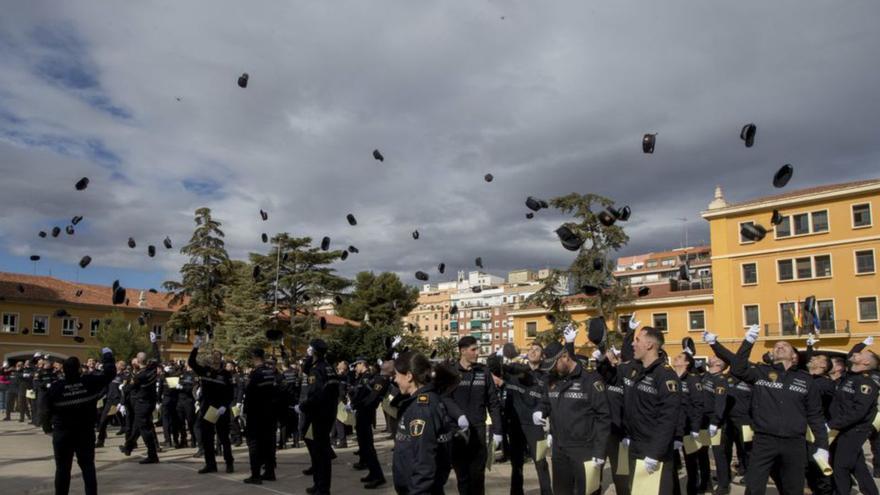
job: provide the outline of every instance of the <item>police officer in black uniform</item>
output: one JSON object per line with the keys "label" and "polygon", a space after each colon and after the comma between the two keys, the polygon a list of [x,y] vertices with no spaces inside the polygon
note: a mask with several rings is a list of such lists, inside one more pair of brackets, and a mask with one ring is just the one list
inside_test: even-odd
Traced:
{"label": "police officer in black uniform", "polygon": [[57,379],[57,374],[51,361],[46,357],[39,362],[38,369],[34,377],[34,389],[36,393],[36,398],[33,403],[34,407],[32,414],[32,423],[36,426],[40,426],[43,413],[40,409],[45,402],[41,397],[48,391],[49,385]]}
{"label": "police officer in black uniform", "polygon": [[143,464],[159,463],[158,452],[158,443],[152,419],[152,414],[157,402],[157,371],[159,355],[159,350],[155,333],[150,331],[152,354],[148,362],[146,354],[142,352],[137,354],[137,364],[141,367],[132,374],[130,392],[132,410],[127,412],[133,416],[131,427],[132,431],[128,432],[125,444],[119,447],[121,452],[128,457],[135,446],[138,436],[142,437],[148,451],[147,457],[138,463]]}
{"label": "police officer in black uniform", "polygon": [[188,448],[187,432],[192,442],[192,447],[196,448],[201,447],[195,434],[196,415],[195,406],[194,389],[196,385],[196,376],[187,363],[185,370],[180,374],[177,387],[178,391],[176,408],[175,412],[180,430],[180,448]]}
{"label": "police officer in black uniform", "polygon": [[22,369],[20,377],[20,384],[18,400],[20,415],[19,422],[24,422],[26,418],[31,419],[34,411],[33,404],[33,400],[27,397],[29,391],[34,391],[34,375],[35,377],[34,361],[27,359]]}
{"label": "police officer in black uniform", "polygon": [[754,425],[754,436],[752,453],[746,475],[747,490],[753,495],[760,495],[765,493],[769,476],[774,471],[778,489],[783,493],[802,493],[804,488],[804,475],[807,461],[806,430],[809,425],[815,438],[816,455],[827,462],[829,458],[827,430],[822,413],[820,397],[809,374],[796,368],[797,352],[788,342],[782,341],[776,343],[771,354],[773,364],[751,364],[748,359],[752,348],[760,333],[760,329],[756,324],[748,329],[745,339],[735,355],[718,342],[715,334],[704,333],[704,341],[710,345],[717,356],[730,364],[731,374],[753,386],[751,411]]}
{"label": "police officer in black uniform", "polygon": [[[198,351],[202,343],[202,336],[197,336],[188,359],[188,364],[195,374],[200,377],[201,391],[198,417],[201,447],[204,453],[205,466],[199,470],[199,474],[217,472],[215,449],[215,434],[222,445],[227,474],[234,472],[234,459],[232,455],[229,434],[229,428],[233,395],[232,377],[225,368],[222,359],[222,353],[216,350],[212,352],[211,366],[204,366],[198,363],[197,357]],[[217,410],[219,416],[213,424],[204,417],[211,407]]]}
{"label": "police officer in black uniform", "polygon": [[111,420],[116,416],[122,396],[121,387],[125,377],[122,374],[125,368],[125,362],[120,360],[114,364],[116,369],[116,373],[113,379],[107,386],[103,407],[101,410],[98,428],[98,433],[96,447],[103,448],[107,435],[107,428]]}
{"label": "police officer in black uniform", "polygon": [[250,484],[262,484],[262,481],[275,481],[275,440],[277,399],[280,377],[273,365],[264,361],[265,355],[263,349],[257,348],[251,351],[254,368],[250,375],[245,392],[244,412],[248,423],[246,433],[250,462],[251,476],[243,481]]}
{"label": "police officer in black uniform", "polygon": [[339,400],[339,381],[334,369],[325,359],[328,346],[322,339],[313,339],[310,343],[304,372],[308,367],[308,377],[305,397],[295,408],[296,412],[304,416],[304,432],[307,437],[310,430],[312,439],[305,439],[312,463],[314,486],[308,488],[307,493],[311,494],[326,495],[330,493],[331,479],[331,459],[333,455],[330,443],[330,432],[336,420]]}
{"label": "police officer in black uniform", "polygon": [[20,408],[19,396],[21,388],[23,363],[19,361],[9,371],[8,376],[10,383],[5,396],[5,416],[4,421],[10,421],[12,412],[19,406],[20,419],[23,421],[24,409]]}
{"label": "police officer in black uniform", "polygon": [[[703,395],[704,411],[704,418],[702,429],[707,429],[710,439],[722,434],[722,438],[717,440],[718,445],[705,446],[700,450],[710,449],[715,463],[718,484],[715,495],[727,495],[730,491],[730,462],[726,455],[724,447],[724,427],[729,417],[729,406],[733,402],[728,400],[728,383],[726,375],[723,373],[727,367],[723,360],[716,357],[710,357],[707,369],[703,375],[701,383]],[[708,470],[708,461],[701,461],[704,469]],[[711,487],[710,481],[705,487]]]}
{"label": "police officer in black uniform", "polygon": [[[679,419],[679,426],[674,445],[683,457],[687,475],[686,494],[691,495],[704,492],[710,480],[705,480],[703,488],[701,488],[702,476],[699,467],[698,457],[702,449],[688,453],[683,444],[685,436],[696,441],[703,423],[704,413],[704,397],[700,375],[695,372],[693,355],[686,350],[672,358],[672,366],[680,380],[681,408]],[[678,455],[673,455],[677,468],[681,461]]]}
{"label": "police officer in black uniform", "polygon": [[41,397],[42,424],[44,431],[53,433],[53,447],[56,465],[55,480],[55,494],[65,495],[69,492],[71,468],[74,454],[81,469],[86,495],[97,495],[97,484],[95,464],[95,433],[94,426],[96,419],[97,402],[104,393],[107,386],[117,373],[112,352],[109,348],[102,348],[103,369],[101,374],[81,375],[81,367],[79,359],[75,357],[68,358],[63,364],[64,378],[52,383]]}
{"label": "police officer in black uniform", "polygon": [[241,446],[243,441],[243,429],[242,415],[244,399],[244,392],[247,381],[239,367],[234,362],[226,362],[226,370],[231,374],[233,382],[234,403],[238,409],[238,415],[233,415],[230,422],[230,439],[233,445],[237,447]]}
{"label": "police officer in black uniform", "polygon": [[358,357],[355,361],[356,382],[351,395],[351,406],[355,413],[355,424],[360,462],[355,465],[355,469],[362,468],[368,470],[368,475],[361,480],[365,485],[365,489],[375,489],[382,485],[386,482],[382,468],[378,458],[374,443],[373,430],[373,421],[375,420],[377,408],[382,402],[388,391],[389,384],[387,379],[379,374],[370,374],[366,358]]}
{"label": "police officer in black uniform", "polygon": [[280,430],[278,445],[278,449],[283,450],[286,446],[286,441],[292,437],[294,449],[298,447],[298,416],[293,407],[298,403],[300,391],[301,376],[292,363],[285,361],[285,365],[284,370],[281,374],[280,388],[281,400],[278,401],[278,414]]}

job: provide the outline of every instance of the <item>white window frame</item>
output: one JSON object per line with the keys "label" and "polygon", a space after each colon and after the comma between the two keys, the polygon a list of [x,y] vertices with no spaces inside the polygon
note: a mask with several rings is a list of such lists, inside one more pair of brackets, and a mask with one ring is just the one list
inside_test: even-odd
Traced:
{"label": "white window frame", "polygon": [[[880,300],[877,295],[866,295],[862,296],[857,296],[856,303],[857,321],[861,323],[862,322],[877,322],[880,315]],[[862,316],[860,303],[862,299],[873,299],[875,303],[875,307],[878,317],[871,319],[863,319]]]}
{"label": "white window frame", "polygon": [[[89,334],[91,337],[96,337],[99,330],[100,330],[101,324],[101,320],[96,318],[94,318],[90,320]],[[97,328],[93,328],[95,327],[95,322],[97,322]]]}
{"label": "white window frame", "polygon": [[[822,209],[793,212],[783,215],[783,218],[788,218],[790,233],[788,236],[778,236],[776,227],[774,225],[774,240],[782,240],[809,236],[814,235],[828,234],[832,230],[830,210],[826,209]],[[795,234],[793,219],[794,215],[801,215],[805,213],[808,217],[808,233]],[[825,231],[817,232],[815,231],[813,219],[813,213],[825,212],[827,221],[828,227]]]}
{"label": "white window frame", "polygon": [[[780,258],[775,260],[776,275],[776,279],[777,283],[783,283],[790,282],[798,280],[796,276],[796,271],[794,261],[794,259],[788,258]],[[779,262],[788,262],[791,264],[792,274],[792,278],[783,280],[780,276]]]}
{"label": "white window frame", "polygon": [[744,240],[742,233],[742,225],[747,224],[757,225],[757,222],[754,220],[748,220],[746,221],[738,222],[736,235],[737,233],[739,244],[742,245],[753,244],[757,241],[749,240]]}
{"label": "white window frame", "polygon": [[746,308],[753,307],[757,308],[758,312],[758,325],[760,325],[761,319],[761,315],[760,304],[756,303],[752,303],[748,304],[742,304],[742,314],[743,328],[749,328],[751,325],[748,323],[747,318]]}
{"label": "white window frame", "polygon": [[2,323],[3,320],[0,320],[0,333],[4,333],[13,334],[19,333],[20,321],[20,313],[14,312],[2,312],[2,318],[4,319],[8,316],[14,316],[15,320],[15,324],[7,330],[7,325]]}
{"label": "white window frame", "polygon": [[[33,314],[32,322],[31,335],[46,336],[50,335],[51,319],[49,315]],[[36,322],[38,318],[42,319],[43,317],[46,321],[44,333],[37,333],[36,326],[37,328]]]}
{"label": "white window frame", "polygon": [[[833,257],[831,253],[820,253],[816,254],[803,256],[798,256],[791,258],[779,258],[774,260],[776,272],[776,279],[777,283],[787,283],[808,280],[823,280],[832,279],[835,273]],[[816,262],[815,257],[828,256],[831,269],[831,275],[823,276],[816,276]],[[800,278],[798,275],[796,260],[800,258],[810,258],[811,273],[811,277],[807,278]],[[779,262],[782,261],[789,261],[792,265],[792,279],[784,280],[780,279]]]}
{"label": "white window frame", "polygon": [[[855,203],[850,204],[850,215],[851,225],[852,229],[862,229],[871,228],[873,225],[873,206],[871,201]],[[865,225],[859,226],[855,226],[854,211],[855,206],[862,206],[867,204],[868,210],[869,223]]]}
{"label": "white window frame", "polygon": [[[66,337],[72,337],[76,336],[77,330],[78,318],[74,317],[65,317],[61,319],[61,336]],[[72,322],[72,328],[70,329],[65,328],[66,322]]]}
{"label": "white window frame", "polygon": [[782,304],[790,304],[794,305],[795,315],[795,329],[797,332],[797,322],[799,318],[799,314],[798,301],[791,301],[787,300],[785,301],[778,301],[776,306],[777,310],[778,323],[779,327],[779,334],[783,336],[783,313]]}
{"label": "white window frame", "polygon": [[[157,337],[157,340],[164,340],[164,326],[160,323],[152,324],[151,331],[155,333]],[[156,330],[158,327],[158,333]]]}
{"label": "white window frame", "polygon": [[[872,275],[876,274],[877,264],[875,249],[873,248],[868,248],[864,249],[857,249],[853,251],[854,271],[855,276],[861,276]],[[866,252],[871,252],[871,254],[874,266],[874,270],[867,272],[859,272],[858,269],[857,257],[858,253],[863,253]]]}
{"label": "white window frame", "polygon": [[[708,325],[706,311],[704,307],[703,309],[687,310],[688,330],[690,332],[700,332],[705,331]],[[703,312],[703,328],[692,328],[691,324],[692,324],[691,318],[690,314],[697,312]]]}
{"label": "white window frame", "polygon": [[[745,262],[740,264],[741,284],[743,286],[755,286],[759,284],[758,263],[756,262]],[[746,283],[744,276],[744,267],[747,265],[755,265],[755,282],[751,283]]]}
{"label": "white window frame", "polygon": [[666,320],[666,329],[661,331],[666,332],[670,331],[669,330],[669,316],[668,312],[657,312],[651,314],[651,326],[655,328],[656,328],[656,316],[661,315],[665,316]]}

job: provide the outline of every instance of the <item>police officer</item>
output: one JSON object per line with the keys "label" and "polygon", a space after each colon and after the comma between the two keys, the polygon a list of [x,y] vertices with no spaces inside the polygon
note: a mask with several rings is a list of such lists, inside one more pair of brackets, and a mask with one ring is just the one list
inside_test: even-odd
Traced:
{"label": "police officer", "polygon": [[264,360],[265,356],[263,349],[257,348],[250,352],[255,369],[250,373],[245,394],[244,410],[248,423],[246,433],[250,462],[251,476],[243,481],[249,484],[262,484],[262,481],[275,481],[275,448],[276,412],[277,404],[276,400],[280,378],[274,366]]}
{"label": "police officer", "polygon": [[727,380],[727,394],[729,406],[728,420],[725,428],[727,433],[722,440],[727,460],[732,459],[733,449],[735,444],[738,463],[736,473],[740,476],[744,476],[748,466],[753,441],[746,441],[744,434],[744,427],[752,428],[752,421],[750,411],[752,392],[752,387],[747,383],[732,376],[729,372],[725,375]]}
{"label": "police officer", "polygon": [[479,347],[476,339],[472,336],[465,336],[458,341],[460,357],[457,368],[460,379],[457,387],[452,391],[451,398],[464,413],[469,424],[469,434],[464,438],[457,436],[453,439],[453,465],[456,475],[459,493],[479,495],[485,493],[485,473],[487,456],[495,454],[487,451],[487,436],[486,425],[487,409],[492,421],[493,444],[501,446],[502,434],[501,403],[497,393],[495,384],[486,367],[478,363]]}
{"label": "police officer", "polygon": [[650,474],[660,471],[660,494],[673,493],[673,486],[677,481],[674,476],[673,457],[674,437],[679,419],[681,398],[679,378],[666,362],[666,356],[662,349],[664,338],[661,331],[653,327],[646,326],[636,332],[633,339],[633,351],[634,365],[624,378],[624,424],[628,438],[623,441],[629,443],[630,479],[636,475],[636,460],[643,460],[642,468]]}
{"label": "police officer", "polygon": [[179,378],[180,374],[176,367],[169,366],[165,366],[159,384],[159,395],[161,398],[161,406],[160,410],[163,429],[164,443],[166,447],[173,447],[180,448],[180,425],[177,419],[176,411],[179,394],[179,390],[176,386],[171,388],[168,383],[168,378]]}
{"label": "police officer", "polygon": [[[339,361],[336,366],[336,372],[339,382],[339,401],[343,403],[348,403],[348,395],[351,384],[351,376],[348,363],[345,361]],[[346,425],[337,419],[334,424],[333,430],[331,436],[333,440],[333,446],[339,448],[348,448],[347,439]]]}
{"label": "police officer", "polygon": [[866,348],[850,355],[850,369],[838,385],[831,406],[828,427],[839,432],[836,439],[831,445],[834,492],[841,494],[849,494],[851,489],[851,477],[855,476],[861,493],[868,495],[879,494],[865,460],[862,447],[873,431],[872,423],[877,412],[878,388],[869,373],[878,369],[878,356]]}
{"label": "police officer", "polygon": [[130,393],[132,410],[127,413],[132,415],[131,429],[128,433],[125,444],[119,447],[120,451],[128,457],[135,446],[138,436],[142,437],[147,448],[147,457],[138,463],[143,464],[159,463],[158,452],[158,443],[152,419],[152,415],[157,403],[157,372],[159,353],[156,334],[150,331],[151,355],[148,362],[146,354],[142,352],[138,353],[135,361],[138,367],[133,374],[131,380]]}
{"label": "police officer", "polygon": [[448,477],[448,470],[438,466],[447,462],[451,452],[449,438],[452,434],[448,417],[444,404],[431,382],[431,363],[425,356],[406,350],[393,361],[396,374],[395,381],[403,397],[398,407],[399,419],[396,431],[392,465],[395,490],[399,495],[432,494],[443,493],[443,488]]}
{"label": "police officer", "polygon": [[312,439],[305,439],[312,463],[314,486],[308,488],[306,493],[323,495],[330,494],[332,449],[330,443],[330,432],[336,420],[339,397],[339,381],[334,369],[325,359],[327,348],[326,342],[321,339],[313,339],[310,343],[307,352],[309,357],[307,386],[304,399],[295,407],[296,412],[304,416],[304,433],[312,432]]}
{"label": "police officer", "polygon": [[630,481],[628,475],[618,475],[619,448],[626,437],[625,427],[623,419],[624,393],[626,382],[636,364],[633,358],[632,342],[634,333],[640,323],[634,320],[634,314],[629,324],[631,330],[625,334],[619,355],[614,349],[608,349],[603,357],[600,352],[594,352],[594,358],[597,362],[597,371],[606,383],[606,397],[609,403],[612,421],[606,456],[610,460],[612,477],[616,493],[620,495],[630,495]]}
{"label": "police officer", "polygon": [[192,442],[192,447],[200,448],[201,446],[195,434],[196,415],[195,408],[194,389],[196,385],[196,376],[189,365],[187,364],[185,370],[179,375],[177,402],[175,412],[180,431],[180,448],[188,448],[187,432]]}
{"label": "police officer", "polygon": [[756,324],[748,329],[743,342],[735,355],[718,342],[716,336],[708,332],[704,333],[704,341],[710,345],[717,356],[730,364],[731,374],[752,385],[752,413],[754,428],[753,448],[746,474],[746,489],[753,495],[765,494],[768,479],[772,470],[776,472],[777,488],[783,493],[802,493],[804,488],[804,475],[807,459],[805,431],[809,425],[815,438],[816,456],[828,461],[828,440],[819,395],[809,375],[796,367],[797,352],[788,342],[780,341],[775,344],[771,353],[772,364],[752,364],[748,361],[751,350],[760,333],[760,329]]}
{"label": "police officer", "polygon": [[102,348],[103,370],[100,375],[96,374],[81,377],[80,362],[77,357],[69,357],[63,364],[64,378],[52,383],[41,397],[42,424],[44,431],[53,433],[53,447],[56,465],[55,480],[55,493],[61,495],[69,493],[71,465],[75,454],[81,470],[86,495],[97,495],[97,484],[95,464],[95,432],[96,410],[97,402],[116,373],[112,351],[108,348]]}
{"label": "police officer", "polygon": [[554,493],[585,494],[585,474],[584,463],[592,460],[600,469],[605,460],[606,442],[610,431],[611,417],[604,384],[598,373],[586,370],[561,344],[553,342],[544,349],[543,371],[553,373],[546,391],[548,399],[545,412],[550,420],[550,434],[548,438],[553,454],[553,489]]}
{"label": "police officer", "polygon": [[[700,375],[695,372],[693,356],[686,350],[672,357],[672,366],[680,380],[681,408],[678,431],[674,444],[683,456],[687,475],[686,494],[691,495],[704,492],[709,480],[704,480],[699,468],[698,455],[703,449],[688,453],[683,445],[684,436],[688,436],[695,441],[699,438],[699,431],[703,424],[704,410],[704,395]],[[680,457],[675,454],[674,459],[677,467],[680,462]]]}
{"label": "police officer", "polygon": [[[197,336],[194,341],[193,348],[188,359],[188,364],[195,374],[200,377],[201,395],[197,420],[200,426],[200,443],[204,452],[205,466],[197,472],[201,474],[217,472],[215,449],[215,434],[222,445],[227,474],[234,472],[234,459],[232,455],[229,434],[230,410],[233,397],[232,377],[224,367],[221,351],[213,350],[211,360],[211,366],[204,366],[198,363],[197,357],[198,351],[202,343],[202,336]],[[208,421],[205,417],[210,408],[216,409],[218,416],[215,423]]]}
{"label": "police officer", "polygon": [[278,449],[282,450],[286,447],[286,443],[289,438],[293,437],[293,444],[294,448],[298,448],[298,416],[293,408],[298,402],[300,391],[300,384],[301,378],[299,373],[293,364],[285,361],[285,368],[281,375],[280,390],[281,398],[278,402],[278,414],[280,430],[278,445]]}
{"label": "police officer", "polygon": [[19,406],[20,419],[23,420],[24,410],[20,407],[19,396],[20,390],[22,387],[22,374],[23,364],[20,360],[9,371],[8,376],[10,383],[5,393],[5,416],[4,421],[10,421],[12,412]]}
{"label": "police officer", "polygon": [[55,369],[51,360],[47,357],[39,361],[38,369],[34,377],[34,389],[36,394],[36,398],[33,403],[34,407],[32,414],[32,423],[36,426],[40,426],[43,413],[40,409],[45,402],[41,397],[47,392],[49,385],[57,379],[57,374]]}
{"label": "police officer", "polygon": [[[728,365],[722,360],[714,356],[709,358],[707,370],[703,375],[701,385],[703,394],[704,418],[702,429],[707,429],[710,439],[722,434],[722,438],[717,440],[718,445],[704,446],[701,450],[711,448],[711,452],[715,462],[717,484],[716,495],[725,495],[730,493],[730,462],[726,455],[723,444],[725,435],[724,427],[729,418],[728,404],[732,405],[732,401],[728,401],[728,383],[724,372]],[[708,472],[708,462],[705,462],[705,468]],[[710,482],[705,486],[712,486]]]}
{"label": "police officer", "polygon": [[29,419],[32,418],[34,411],[33,399],[28,397],[28,394],[35,394],[34,387],[34,380],[35,372],[34,365],[35,360],[27,360],[22,368],[20,377],[21,381],[19,391],[18,401],[20,414],[19,422],[24,422],[26,417]]}
{"label": "police officer", "polygon": [[108,385],[105,393],[104,404],[100,414],[96,447],[103,448],[107,435],[107,428],[110,422],[117,412],[122,396],[121,390],[124,378],[122,374],[125,368],[125,362],[121,360],[115,363],[116,372],[114,377]]}
{"label": "police officer", "polygon": [[226,362],[226,370],[231,374],[233,382],[234,397],[233,401],[238,410],[238,415],[233,415],[230,424],[230,439],[233,445],[237,447],[241,446],[243,441],[243,436],[242,415],[244,399],[244,393],[247,380],[238,366],[232,362]]}
{"label": "police officer", "polygon": [[386,480],[374,446],[373,427],[377,409],[387,393],[389,385],[388,380],[378,374],[374,375],[370,373],[366,358],[358,357],[354,362],[356,377],[355,385],[352,391],[351,406],[355,413],[355,424],[360,462],[355,465],[355,469],[362,468],[368,470],[368,475],[360,480],[365,483],[365,489],[374,489],[384,484]]}

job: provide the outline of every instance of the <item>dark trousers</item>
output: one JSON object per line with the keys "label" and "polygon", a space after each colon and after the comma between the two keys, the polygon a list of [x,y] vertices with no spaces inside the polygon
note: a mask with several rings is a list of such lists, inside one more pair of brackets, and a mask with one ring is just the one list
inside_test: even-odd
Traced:
{"label": "dark trousers", "polygon": [[731,480],[730,465],[730,460],[725,451],[724,444],[726,434],[724,431],[720,431],[716,434],[721,435],[721,443],[717,446],[711,446],[711,449],[715,463],[716,471],[716,475],[718,483],[718,488],[723,489],[729,489]]}
{"label": "dark trousers", "polygon": [[5,420],[11,420],[10,416],[12,411],[14,411],[18,403],[18,397],[19,393],[18,390],[7,390],[4,392],[5,396]]}
{"label": "dark trousers", "polygon": [[459,495],[482,495],[485,491],[485,471],[487,459],[486,427],[471,425],[467,441],[457,435],[453,441],[453,454],[452,461],[457,480]]}
{"label": "dark trousers", "polygon": [[[806,465],[806,483],[813,495],[831,495],[833,491],[832,486],[832,478],[824,475],[814,459],[808,459]],[[807,452],[815,452],[811,444],[807,444]]]}
{"label": "dark trousers", "polygon": [[[512,470],[510,491],[511,495],[523,495],[523,487],[524,477],[523,470],[526,454],[530,455],[532,459],[536,459],[536,443],[544,438],[543,427],[531,425],[522,425],[517,422],[509,422],[507,426],[508,436],[510,444],[509,455]],[[549,468],[547,460],[543,460],[534,462],[542,495],[553,495]]]}
{"label": "dark trousers", "polygon": [[294,446],[297,446],[299,441],[299,417],[293,409],[293,403],[290,405],[284,407],[280,414],[279,420],[280,436],[278,444],[280,448],[284,448],[288,439],[292,439]]}
{"label": "dark trousers", "polygon": [[374,440],[372,423],[376,413],[375,409],[357,410],[355,417],[355,425],[359,454],[362,463],[368,467],[369,473],[369,478],[377,480],[384,480],[385,478],[374,444]]}
{"label": "dark trousers", "polygon": [[[683,450],[679,453],[674,454],[675,468],[676,474],[681,465],[681,457],[684,457],[684,465],[686,472],[687,479],[686,484],[686,495],[694,495],[706,491],[700,489],[701,477],[699,467],[699,451],[687,454]],[[674,486],[678,487],[679,483],[677,481]],[[680,487],[676,492],[680,493]]]}
{"label": "dark trousers", "polygon": [[804,472],[806,464],[806,446],[805,437],[784,438],[755,432],[753,446],[746,476],[746,486],[750,495],[763,495],[766,490],[771,471],[775,468],[777,487],[780,493],[789,494],[802,494],[804,489]]}
{"label": "dark trousers", "polygon": [[41,410],[40,406],[42,402],[41,400],[43,392],[39,388],[35,388],[36,395],[36,399],[28,399],[28,402],[31,413],[31,423],[36,426],[40,426],[40,416]]}
{"label": "dark trousers", "polygon": [[330,440],[330,431],[335,421],[335,413],[332,418],[333,422],[328,421],[326,417],[323,422],[310,421],[307,419],[305,423],[306,427],[311,424],[313,439],[305,441],[309,452],[312,463],[314,486],[316,489],[316,494],[323,495],[330,494],[331,478],[332,473],[331,458],[332,454]]}
{"label": "dark trousers", "polygon": [[851,477],[855,477],[861,493],[867,495],[877,495],[878,491],[867,465],[863,451],[863,445],[869,438],[871,432],[867,430],[863,431],[856,431],[850,430],[839,434],[836,440],[831,445],[834,493],[839,494],[849,494],[851,489]]}
{"label": "dark trousers", "polygon": [[345,424],[335,419],[332,434],[333,441],[334,439],[340,447],[347,447],[347,438],[346,433]]}
{"label": "dark trousers", "polygon": [[201,439],[201,443],[204,453],[205,463],[207,467],[216,468],[216,449],[215,436],[219,439],[223,452],[224,459],[227,466],[233,466],[234,460],[232,455],[229,434],[230,411],[227,410],[224,414],[220,416],[215,424],[209,422],[204,419],[204,414],[207,410],[209,406],[205,405],[201,410],[199,419]]}
{"label": "dark trousers", "polygon": [[722,441],[728,461],[732,461],[733,457],[733,447],[735,446],[739,466],[739,470],[744,472],[748,468],[749,457],[752,445],[752,442],[745,442],[743,436],[741,426],[729,421],[726,427],[726,434],[722,439]]}
{"label": "dark trousers", "polygon": [[138,437],[142,437],[147,449],[148,458],[153,459],[158,459],[158,444],[152,419],[152,412],[155,406],[151,403],[139,401],[133,403],[133,411],[128,413],[133,417],[131,426],[126,439],[125,449],[133,450]]}
{"label": "dark trousers", "polygon": [[257,478],[261,478],[261,469],[264,469],[267,474],[274,474],[275,468],[275,437],[276,423],[274,417],[254,417],[252,414],[249,418],[249,425],[246,431],[246,435],[251,473],[252,477]]}
{"label": "dark trousers", "polygon": [[161,416],[163,431],[163,436],[166,443],[173,443],[176,445],[180,445],[180,429],[176,411],[177,400],[167,400],[162,402],[161,412]]}
{"label": "dark trousers", "polygon": [[110,422],[114,416],[108,415],[109,412],[113,405],[113,404],[108,401],[105,401],[99,418],[98,429],[98,436],[97,441],[99,444],[103,444],[107,436],[107,428]]}
{"label": "dark trousers", "polygon": [[182,445],[187,443],[187,431],[192,439],[192,447],[198,446],[198,441],[195,432],[196,416],[194,399],[181,396],[176,403],[175,412],[180,433]]}
{"label": "dark trousers", "polygon": [[591,458],[586,447],[571,448],[552,445],[552,489],[554,494],[559,495],[585,495],[585,474],[584,463]]}
{"label": "dark trousers", "polygon": [[65,495],[69,493],[72,463],[75,455],[82,474],[86,495],[97,495],[97,484],[95,462],[95,431],[91,428],[82,427],[70,429],[56,428],[53,432],[53,446],[56,468],[54,485],[56,495]]}
{"label": "dark trousers", "polygon": [[873,468],[875,471],[880,470],[880,431],[872,430],[870,437],[869,436],[872,455]]}
{"label": "dark trousers", "polygon": [[711,469],[709,457],[709,447],[701,447],[696,453],[699,472],[699,482],[698,491],[708,491],[712,489],[711,476]]}

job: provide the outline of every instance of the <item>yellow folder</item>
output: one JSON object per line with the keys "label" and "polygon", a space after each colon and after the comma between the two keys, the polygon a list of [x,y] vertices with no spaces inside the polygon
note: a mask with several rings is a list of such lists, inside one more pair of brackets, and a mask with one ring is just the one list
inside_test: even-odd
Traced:
{"label": "yellow folder", "polygon": [[219,418],[219,413],[218,409],[214,408],[213,406],[209,406],[204,415],[205,420],[211,423],[216,423]]}
{"label": "yellow folder", "polygon": [[601,466],[597,465],[594,461],[591,460],[584,463],[586,487],[585,493],[590,494],[599,489],[601,485]]}
{"label": "yellow folder", "polygon": [[714,436],[711,437],[711,446],[715,447],[721,445],[721,439],[722,435],[720,429],[719,429]]}
{"label": "yellow folder", "polygon": [[166,377],[165,381],[168,388],[170,388],[175,389],[179,383],[180,378],[175,376],[171,377]]}
{"label": "yellow folder", "polygon": [[398,409],[390,405],[393,398],[390,394],[383,399],[382,406],[383,411],[393,418],[397,419]]}
{"label": "yellow folder", "polygon": [[27,389],[25,394],[27,399],[36,399],[36,394],[35,390],[29,389]]}
{"label": "yellow folder", "polygon": [[241,414],[241,408],[237,405],[232,407],[232,412],[234,417],[239,417]]}
{"label": "yellow folder", "polygon": [[754,437],[754,432],[750,425],[742,425],[742,435],[744,443],[752,442]]}
{"label": "yellow folder", "polygon": [[314,440],[313,427],[310,425],[306,432],[304,436],[304,439],[310,440]]}
{"label": "yellow folder", "polygon": [[659,492],[663,462],[659,463],[658,470],[650,474],[646,470],[644,459],[636,459],[635,472],[631,493],[642,495],[659,495]]}
{"label": "yellow folder", "polygon": [[118,410],[118,405],[112,405],[108,410],[107,416],[113,416],[117,414]]}
{"label": "yellow folder", "polygon": [[337,420],[346,425],[354,426],[354,415],[345,409],[345,404],[340,402],[337,408]]}
{"label": "yellow folder", "polygon": [[621,442],[619,446],[618,453],[617,465],[616,474],[620,476],[629,476],[629,462],[628,447]]}
{"label": "yellow folder", "polygon": [[824,476],[828,476],[832,475],[833,471],[832,467],[823,459],[819,458],[817,454],[814,454],[813,457],[814,460],[821,470],[821,471]]}
{"label": "yellow folder", "polygon": [[873,426],[876,431],[880,431],[880,412],[878,412],[875,416],[873,422],[872,421]]}
{"label": "yellow folder", "polygon": [[546,459],[548,447],[546,438],[542,440],[539,440],[536,444],[535,461],[538,462]]}
{"label": "yellow folder", "polygon": [[698,451],[701,447],[700,443],[691,436],[686,434],[683,439],[683,444],[686,455],[690,455]]}
{"label": "yellow folder", "polygon": [[96,405],[96,409],[103,409],[104,401],[104,399],[99,399]]}
{"label": "yellow folder", "polygon": [[808,443],[815,443],[815,437],[810,427],[808,426],[807,426],[805,438]]}
{"label": "yellow folder", "polygon": [[833,443],[839,433],[839,431],[834,429],[831,429],[828,433],[828,442],[829,444]]}
{"label": "yellow folder", "polygon": [[702,447],[703,446],[710,446],[711,444],[711,438],[709,434],[707,429],[704,429],[699,431],[699,441]]}

